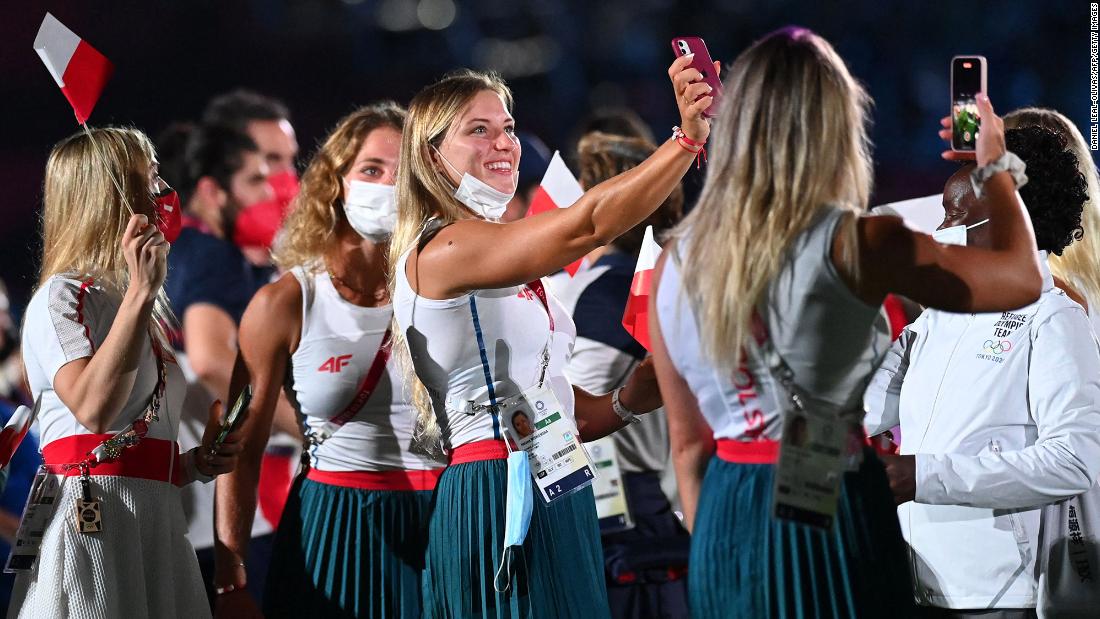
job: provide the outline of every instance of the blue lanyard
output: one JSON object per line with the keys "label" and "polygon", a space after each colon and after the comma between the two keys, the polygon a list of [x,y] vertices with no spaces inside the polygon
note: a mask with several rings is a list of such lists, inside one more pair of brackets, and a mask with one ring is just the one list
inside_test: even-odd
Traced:
{"label": "blue lanyard", "polygon": [[490,400],[490,413],[493,423],[494,439],[501,440],[499,417],[498,416],[499,412],[498,408],[485,346],[476,306],[475,295],[470,292],[470,307],[475,335],[479,350],[482,366]]}

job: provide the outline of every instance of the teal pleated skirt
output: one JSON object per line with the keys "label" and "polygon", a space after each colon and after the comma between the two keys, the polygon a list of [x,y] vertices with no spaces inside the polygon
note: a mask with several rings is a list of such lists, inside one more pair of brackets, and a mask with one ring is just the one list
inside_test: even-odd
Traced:
{"label": "teal pleated skirt", "polygon": [[867,449],[860,470],[845,474],[838,510],[832,529],[827,531],[773,519],[770,514],[774,471],[773,465],[731,463],[714,457],[709,464],[701,489],[693,533],[688,581],[692,619],[731,618],[781,618],[816,619],[870,617],[909,617],[913,611],[913,596],[906,548],[882,463]]}
{"label": "teal pleated skirt", "polygon": [[313,617],[389,619],[418,619],[421,615],[421,583],[431,491],[365,490],[338,486],[301,478],[294,483],[277,532],[265,590],[264,611],[266,617]]}
{"label": "teal pleated skirt", "polygon": [[547,505],[536,490],[532,520],[524,545],[514,556],[515,573],[510,593],[497,593],[494,589],[494,577],[501,558],[505,519],[506,460],[488,460],[448,466],[439,479],[429,526],[429,541],[424,578],[424,617],[428,619],[610,619],[603,566],[603,556],[593,494],[590,487]]}

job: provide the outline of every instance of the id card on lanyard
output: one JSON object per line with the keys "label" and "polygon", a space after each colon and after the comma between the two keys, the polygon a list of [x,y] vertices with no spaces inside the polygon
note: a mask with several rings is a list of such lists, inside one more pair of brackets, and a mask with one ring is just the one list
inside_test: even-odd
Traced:
{"label": "id card on lanyard", "polygon": [[848,463],[849,428],[840,416],[811,404],[807,395],[795,381],[795,374],[774,345],[758,313],[753,314],[753,328],[761,334],[755,341],[755,349],[768,363],[769,370],[775,382],[785,393],[785,398],[780,398],[782,413],[782,427],[778,459],[774,467],[774,479],[772,497],[772,513],[775,518],[826,529],[832,526],[837,511],[842,479]]}
{"label": "id card on lanyard", "polygon": [[594,469],[572,423],[549,385],[537,386],[524,391],[521,402],[504,413],[504,420],[511,436],[515,438],[519,447],[527,452],[533,478],[544,500],[548,503],[588,486],[594,480]]}
{"label": "id card on lanyard", "polygon": [[630,529],[634,527],[629,508],[616,448],[612,437],[608,436],[588,443],[588,450],[592,457],[597,471],[597,476],[593,485],[597,512],[601,533],[610,533]]}
{"label": "id card on lanyard", "polygon": [[837,510],[841,483],[845,469],[848,428],[834,415],[815,413],[804,409],[787,411],[784,417],[778,460],[775,467],[775,482],[773,490],[773,512],[775,517],[825,529],[831,527]]}
{"label": "id card on lanyard", "polygon": [[10,554],[4,569],[5,573],[31,571],[38,556],[40,545],[47,527],[52,520],[57,509],[60,496],[62,478],[58,475],[49,473],[46,466],[42,464],[34,478]]}
{"label": "id card on lanyard", "polygon": [[532,476],[544,500],[549,503],[590,485],[595,477],[594,469],[582,444],[572,420],[554,393],[546,378],[554,331],[554,320],[542,280],[535,280],[526,285],[544,306],[549,322],[549,337],[540,354],[540,366],[537,384],[523,391],[522,395],[511,406],[505,407],[499,404],[495,393],[474,296],[469,297],[474,327],[490,399],[491,415],[502,417],[509,434],[528,455]]}

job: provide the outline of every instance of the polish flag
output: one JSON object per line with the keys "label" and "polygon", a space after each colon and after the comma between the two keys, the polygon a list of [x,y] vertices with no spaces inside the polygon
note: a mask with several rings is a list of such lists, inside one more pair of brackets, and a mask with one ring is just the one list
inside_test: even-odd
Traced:
{"label": "polish flag", "polygon": [[36,417],[40,407],[40,400],[35,402],[34,410],[23,405],[18,407],[0,432],[0,470],[7,466],[26,435]]}
{"label": "polish flag", "polygon": [[[555,151],[543,179],[530,204],[527,213],[528,217],[532,216],[558,208],[566,208],[574,204],[582,196],[584,192],[580,184],[570,171],[561,157],[559,152]],[[565,267],[566,271],[572,276],[580,269],[583,258]]]}
{"label": "polish flag", "polygon": [[641,247],[622,323],[624,327],[647,351],[651,351],[650,340],[648,330],[648,306],[651,287],[652,273],[662,249],[654,240],[653,226],[647,226]]}
{"label": "polish flag", "polygon": [[105,85],[113,71],[113,66],[104,56],[47,12],[38,33],[33,46],[71,105],[80,124],[86,123]]}

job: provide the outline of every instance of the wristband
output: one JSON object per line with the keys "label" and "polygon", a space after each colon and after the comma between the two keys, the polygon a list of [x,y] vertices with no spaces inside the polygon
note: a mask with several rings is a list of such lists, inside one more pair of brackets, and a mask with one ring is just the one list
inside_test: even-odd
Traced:
{"label": "wristband", "polygon": [[1012,176],[1017,190],[1028,182],[1025,163],[1016,155],[1007,150],[999,159],[971,171],[970,178],[974,193],[977,198],[981,198],[984,183],[997,173],[1003,171],[1007,172]]}
{"label": "wristband", "polygon": [[679,146],[687,151],[696,155],[695,161],[698,170],[702,164],[706,163],[707,157],[705,147],[705,142],[695,141],[687,136],[680,127],[674,125],[672,137]]}
{"label": "wristband", "polygon": [[625,408],[620,401],[620,393],[625,387],[619,387],[612,392],[612,408],[616,415],[629,424],[635,424],[640,422],[640,420],[635,414],[635,413]]}

